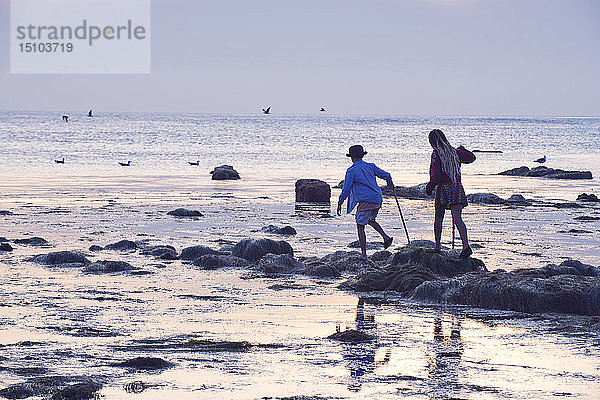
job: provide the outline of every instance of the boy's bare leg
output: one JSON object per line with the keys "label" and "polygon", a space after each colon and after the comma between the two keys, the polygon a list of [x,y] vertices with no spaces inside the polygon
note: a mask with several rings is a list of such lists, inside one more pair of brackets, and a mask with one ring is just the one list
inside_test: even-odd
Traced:
{"label": "boy's bare leg", "polygon": [[389,240],[390,236],[385,233],[383,229],[378,222],[371,220],[369,220],[368,223],[371,226],[381,235],[384,240],[384,242],[387,242]]}
{"label": "boy's bare leg", "polygon": [[366,242],[365,225],[361,225],[357,224],[357,230],[359,241],[360,246],[361,248],[362,258],[367,258],[366,247]]}

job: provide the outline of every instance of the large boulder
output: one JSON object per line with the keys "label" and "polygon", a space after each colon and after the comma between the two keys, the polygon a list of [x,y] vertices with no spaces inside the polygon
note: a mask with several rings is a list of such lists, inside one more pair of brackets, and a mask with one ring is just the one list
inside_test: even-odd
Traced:
{"label": "large boulder", "polygon": [[287,236],[288,235],[296,235],[297,231],[291,226],[278,227],[274,225],[268,225],[261,228],[260,231],[266,233],[281,235]]}
{"label": "large boulder", "polygon": [[322,180],[314,179],[301,179],[296,181],[295,186],[296,202],[330,203],[331,193],[331,186]]}
{"label": "large boulder", "polygon": [[115,261],[101,260],[88,265],[83,269],[83,273],[117,273],[122,272],[137,271],[141,268],[135,267],[128,263],[123,261]]}
{"label": "large boulder", "polygon": [[229,165],[220,165],[222,166],[215,167],[213,171],[209,172],[212,174],[212,180],[236,180],[241,179],[239,173],[233,169],[233,167]]}
{"label": "large boulder", "polygon": [[207,254],[217,254],[217,251],[213,249],[206,246],[200,245],[196,245],[198,246],[193,246],[185,248],[181,251],[179,258],[183,260],[193,260]]}
{"label": "large boulder", "polygon": [[489,193],[475,193],[467,196],[467,200],[471,203],[478,204],[488,204],[499,205],[506,204],[506,200],[501,198],[495,194]]}
{"label": "large boulder", "polygon": [[600,199],[594,194],[589,194],[583,193],[579,195],[578,194],[577,201],[588,202],[600,202]]}
{"label": "large boulder", "polygon": [[401,186],[397,186],[393,189],[387,186],[381,186],[382,194],[385,196],[394,196],[394,189],[397,197],[401,198],[414,199],[419,199],[423,200],[428,199],[433,199],[435,194],[427,195],[426,190],[427,183],[422,183],[417,185],[409,187]]}
{"label": "large boulder", "polygon": [[304,265],[287,254],[281,254],[277,255],[273,254],[267,254],[260,259],[256,266],[257,271],[267,274],[296,274],[301,273],[304,269]]}
{"label": "large boulder", "polygon": [[375,266],[375,264],[370,260],[362,258],[361,254],[356,251],[337,251],[323,257],[318,261],[323,264],[333,268],[341,273],[359,273]]}
{"label": "large boulder", "polygon": [[227,267],[239,268],[248,266],[251,263],[247,260],[242,258],[229,255],[213,254],[205,254],[193,260],[193,264],[198,267],[202,269],[210,270],[220,268],[229,268]]}
{"label": "large boulder", "polygon": [[49,244],[44,238],[38,237],[32,237],[30,238],[16,239],[12,242],[23,245],[36,246],[48,246]]}
{"label": "large boulder", "polygon": [[290,244],[284,241],[278,241],[262,238],[264,239],[246,239],[237,243],[232,250],[231,256],[243,258],[250,261],[255,262],[259,260],[267,254],[288,254],[293,257],[293,250]]}
{"label": "large boulder", "polygon": [[57,266],[55,265],[74,264],[79,264],[86,265],[91,263],[83,254],[75,252],[67,251],[60,251],[58,252],[53,252],[46,254],[40,255],[33,257],[30,261],[46,265],[50,265]]}
{"label": "large boulder", "polygon": [[0,244],[0,251],[13,251],[13,250],[12,246],[8,243],[3,242],[1,243]]}
{"label": "large boulder", "polygon": [[540,166],[530,169],[524,166],[505,171],[499,173],[499,175],[517,176],[540,177],[551,179],[592,179],[593,177],[591,171],[565,171],[567,170],[549,168],[544,166]]}
{"label": "large boulder", "polygon": [[140,252],[143,255],[147,255],[155,257],[166,260],[174,260],[178,258],[177,250],[173,246],[167,245],[157,245],[155,246],[151,246],[144,249]]}

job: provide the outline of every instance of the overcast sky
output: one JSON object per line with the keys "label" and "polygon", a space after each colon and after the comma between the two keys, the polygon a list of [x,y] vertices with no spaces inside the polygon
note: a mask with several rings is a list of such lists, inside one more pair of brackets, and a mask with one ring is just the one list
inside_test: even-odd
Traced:
{"label": "overcast sky", "polygon": [[152,0],[152,74],[146,75],[10,75],[9,37],[10,15],[9,0],[0,0],[0,110],[86,110],[93,107],[96,111],[168,111],[225,113],[255,112],[270,104],[274,113],[314,113],[323,105],[329,112],[343,114],[452,115],[600,115],[600,0],[588,0],[285,0]]}

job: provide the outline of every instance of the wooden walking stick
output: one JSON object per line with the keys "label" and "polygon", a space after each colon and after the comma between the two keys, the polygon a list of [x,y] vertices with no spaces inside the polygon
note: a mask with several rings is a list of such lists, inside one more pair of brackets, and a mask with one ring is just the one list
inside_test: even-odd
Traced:
{"label": "wooden walking stick", "polygon": [[408,232],[406,226],[402,211],[396,194],[396,190],[394,186],[394,197],[400,214],[403,225],[406,235],[408,244],[410,244],[410,240]]}
{"label": "wooden walking stick", "polygon": [[452,249],[456,248],[455,247],[455,223],[453,215],[452,217]]}

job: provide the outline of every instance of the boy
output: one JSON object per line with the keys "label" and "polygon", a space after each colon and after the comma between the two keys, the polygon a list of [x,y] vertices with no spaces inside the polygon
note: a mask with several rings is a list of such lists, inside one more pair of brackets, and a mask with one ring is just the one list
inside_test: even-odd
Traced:
{"label": "boy", "polygon": [[353,165],[348,168],[345,176],[343,188],[338,201],[337,216],[341,215],[341,210],[343,202],[348,198],[347,213],[351,212],[358,203],[357,211],[355,216],[359,241],[363,258],[367,259],[366,248],[365,224],[370,224],[382,237],[384,241],[384,249],[386,249],[392,244],[393,238],[387,235],[382,228],[376,221],[376,217],[382,204],[382,195],[380,187],[377,184],[376,177],[386,180],[389,187],[394,187],[391,175],[387,172],[379,168],[374,164],[363,161],[363,156],[367,154],[361,145],[353,145],[346,156],[351,158]]}

